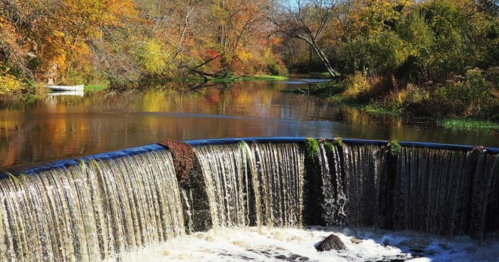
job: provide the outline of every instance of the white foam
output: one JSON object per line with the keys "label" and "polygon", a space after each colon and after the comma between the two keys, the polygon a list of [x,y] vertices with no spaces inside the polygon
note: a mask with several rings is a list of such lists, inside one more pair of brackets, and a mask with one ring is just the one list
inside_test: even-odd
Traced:
{"label": "white foam", "polygon": [[[499,261],[499,242],[487,243],[480,246],[473,240],[467,237],[461,237],[450,239],[438,237],[431,237],[409,232],[399,232],[363,230],[356,230],[333,228],[318,228],[304,229],[282,228],[252,228],[213,230],[206,232],[198,232],[187,236],[174,239],[168,242],[146,247],[140,250],[121,255],[122,261],[232,261],[333,261],[337,262],[348,261],[389,261],[396,258],[415,262],[446,261]],[[333,232],[345,243],[346,250],[319,252],[315,250],[315,245]],[[353,238],[363,239],[361,243],[352,243]]]}

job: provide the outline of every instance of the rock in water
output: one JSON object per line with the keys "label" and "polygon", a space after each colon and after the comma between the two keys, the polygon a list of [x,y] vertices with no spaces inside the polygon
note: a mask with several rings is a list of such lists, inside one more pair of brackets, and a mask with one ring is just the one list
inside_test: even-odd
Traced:
{"label": "rock in water", "polygon": [[316,248],[319,251],[338,250],[342,250],[346,249],[345,245],[344,244],[339,237],[333,234],[330,235],[322,241],[320,242]]}

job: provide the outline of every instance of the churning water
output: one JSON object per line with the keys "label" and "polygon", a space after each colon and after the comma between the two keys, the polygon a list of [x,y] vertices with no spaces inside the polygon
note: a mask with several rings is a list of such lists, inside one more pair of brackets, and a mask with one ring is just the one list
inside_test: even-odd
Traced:
{"label": "churning water", "polygon": [[[310,228],[304,229],[290,228],[248,227],[250,228],[234,228],[204,232],[197,232],[191,235],[174,239],[165,243],[154,245],[132,252],[123,255],[123,261],[202,261],[206,262],[231,261],[306,261],[339,262],[392,261],[428,262],[433,261],[444,262],[499,261],[499,244],[492,242],[479,246],[469,237],[444,238],[435,236],[431,237],[411,232],[399,232],[379,230],[375,232],[371,229],[321,228]],[[337,234],[345,244],[347,250],[321,252],[317,252],[314,245],[332,233]],[[359,238],[364,239],[359,243],[355,240]]]}
{"label": "churning water", "polygon": [[[179,186],[170,151],[158,145],[153,145],[66,161],[19,171],[13,175],[6,173],[0,181],[0,260],[31,261],[209,261],[405,261],[497,261],[498,253],[494,236],[499,230],[499,163],[495,149],[402,143],[402,147],[388,146],[382,141],[372,142],[348,140],[342,143],[320,142],[318,155],[309,155],[302,138],[288,139],[258,139],[211,141],[191,141],[195,155],[194,168],[186,185]],[[331,233],[339,235],[348,249],[318,253],[313,246]]]}

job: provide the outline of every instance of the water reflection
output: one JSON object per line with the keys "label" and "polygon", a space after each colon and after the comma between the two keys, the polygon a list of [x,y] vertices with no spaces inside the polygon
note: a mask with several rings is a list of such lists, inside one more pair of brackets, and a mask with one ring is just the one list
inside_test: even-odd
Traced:
{"label": "water reflection", "polygon": [[52,92],[48,93],[48,96],[78,96],[83,97],[84,95],[84,91],[82,90],[80,91],[66,91]]}
{"label": "water reflection", "polygon": [[498,131],[450,131],[443,129],[431,129],[416,126],[410,127],[404,126],[400,119],[386,116],[374,117],[355,109],[331,107],[312,97],[282,92],[282,90],[292,88],[306,88],[308,84],[277,82],[239,82],[230,87],[209,87],[187,92],[181,87],[143,92],[129,91],[124,93],[104,92],[85,93],[84,97],[76,96],[48,96],[36,98],[29,101],[3,101],[0,105],[0,167],[85,155],[153,143],[167,139],[181,140],[234,137],[297,136],[332,137],[340,136],[351,138],[439,142],[499,147]]}

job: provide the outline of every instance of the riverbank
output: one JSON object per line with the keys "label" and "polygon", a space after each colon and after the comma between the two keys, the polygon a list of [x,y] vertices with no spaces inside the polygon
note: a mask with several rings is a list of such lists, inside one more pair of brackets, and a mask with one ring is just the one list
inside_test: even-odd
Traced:
{"label": "riverbank", "polygon": [[330,103],[358,107],[371,114],[385,114],[401,116],[405,122],[418,123],[422,122],[453,129],[471,129],[482,128],[499,130],[499,70],[493,68],[486,70],[475,68],[466,71],[465,76],[456,76],[441,83],[430,82],[419,85],[404,82],[391,77],[367,76],[361,73],[348,76],[341,80],[335,80],[319,86],[310,92],[324,98]]}
{"label": "riverbank", "polygon": [[[499,99],[497,99],[499,92],[496,84],[498,79],[494,72],[472,69],[467,72],[465,77],[460,78],[459,81],[448,81],[444,84],[427,83],[426,85],[416,85],[409,83],[399,83],[395,80],[369,76],[359,73],[317,84],[307,85],[305,89],[282,90],[286,92],[290,92],[313,95],[322,98],[329,104],[345,106],[360,110],[376,118],[380,115],[401,118],[404,125],[435,126],[451,129],[458,129],[467,130],[480,129],[499,130]],[[259,75],[257,76],[233,76],[225,78],[213,78],[206,82],[199,78],[164,80],[152,80],[141,84],[134,88],[138,90],[155,89],[168,89],[182,87],[183,91],[195,90],[212,85],[225,85],[237,82],[252,81],[282,81],[290,78],[283,76]],[[96,84],[85,85],[85,92],[91,92],[112,89],[108,81]],[[42,84],[28,90],[28,98],[20,100],[25,101],[36,95],[48,93]],[[303,78],[309,78],[324,75],[319,73],[299,76]]]}

